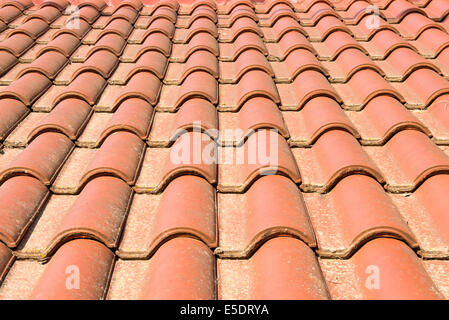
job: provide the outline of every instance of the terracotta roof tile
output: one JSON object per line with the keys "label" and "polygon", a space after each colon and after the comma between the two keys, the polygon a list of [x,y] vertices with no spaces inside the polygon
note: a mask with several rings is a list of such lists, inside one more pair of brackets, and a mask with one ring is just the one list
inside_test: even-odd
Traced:
{"label": "terracotta roof tile", "polygon": [[[78,164],[74,163],[66,166],[62,169],[61,176],[67,176],[66,179],[59,180],[55,182],[54,187],[56,190],[63,187],[65,189],[69,188],[75,192],[81,190],[90,180],[99,175],[112,175],[121,179],[125,182],[131,185],[135,183],[138,170],[144,155],[144,145],[141,139],[133,133],[125,131],[119,131],[110,133],[101,145],[91,162],[84,166],[84,170],[76,173],[80,176],[78,180],[73,178],[74,171],[80,169]],[[79,152],[85,153],[83,149]]]}
{"label": "terracotta roof tile", "polygon": [[261,52],[257,50],[246,50],[239,55],[235,62],[224,62],[220,64],[220,68],[221,80],[222,83],[238,83],[243,76],[250,70],[261,70],[265,72],[272,77],[274,77],[274,73],[269,63]]}
{"label": "terracotta roof tile", "polygon": [[[159,193],[174,179],[179,176],[192,174],[203,177],[211,184],[215,184],[217,180],[217,168],[216,161],[213,161],[217,156],[215,143],[211,137],[201,132],[194,131],[192,132],[187,132],[178,137],[173,145],[169,148],[149,148],[146,152],[141,171],[135,187],[136,191],[142,193],[146,192],[151,193]],[[192,151],[200,150],[201,154]],[[154,165],[159,162],[159,166]]]}
{"label": "terracotta roof tile", "polygon": [[413,72],[418,69],[423,68],[427,68],[431,69],[440,74],[442,74],[440,70],[436,65],[429,62],[414,51],[408,48],[398,48],[392,52],[384,62],[382,62],[381,66],[386,73],[386,79],[392,81],[400,81],[404,80]]}
{"label": "terracotta roof tile", "polygon": [[371,69],[364,69],[355,73],[348,82],[347,85],[339,84],[334,85],[341,96],[346,108],[359,110],[364,108],[370,101],[376,97],[384,95],[391,96],[397,99],[401,102],[407,102],[412,100],[405,100],[402,94],[395,89],[392,84],[386,81],[378,72]]}
{"label": "terracotta roof tile", "polygon": [[[215,251],[220,257],[233,258],[239,258],[251,256],[268,238],[287,235],[299,238],[313,248],[316,244],[315,236],[310,223],[306,207],[300,191],[290,179],[277,175],[260,177],[244,194],[228,194],[220,193],[218,197],[219,219],[219,231],[221,235],[219,247]],[[235,225],[242,225],[243,229],[236,229]],[[259,201],[260,197],[265,197],[264,203]]]}
{"label": "terracotta roof tile", "polygon": [[269,55],[267,49],[260,36],[254,33],[250,32],[244,32],[239,35],[232,43],[220,43],[220,56],[221,60],[226,61],[235,61],[241,53],[247,50],[252,49],[258,50],[265,55]]}
{"label": "terracotta roof tile", "polygon": [[35,18],[30,20],[29,20],[23,24],[24,25],[20,27],[9,32],[6,38],[8,38],[15,34],[25,34],[32,38],[34,40],[35,40],[40,36],[47,31],[48,27],[48,22],[44,21],[40,19]]}
{"label": "terracotta roof tile", "polygon": [[3,74],[13,67],[18,61],[12,53],[5,51],[0,51],[0,56],[1,60],[0,67],[0,74]]}
{"label": "terracotta roof tile", "polygon": [[402,47],[406,47],[411,49],[415,51],[418,51],[414,43],[406,41],[393,31],[389,29],[382,29],[373,35],[369,41],[370,42],[363,43],[364,47],[368,52],[370,57],[374,60],[382,60],[388,57],[389,54],[396,49]]}
{"label": "terracotta roof tile", "polygon": [[344,24],[340,19],[332,15],[328,15],[321,18],[314,27],[306,27],[307,32],[310,38],[310,42],[311,41],[319,42],[317,41],[323,41],[330,35],[334,32],[340,31],[345,32],[351,35],[352,33],[349,27]]}
{"label": "terracotta roof tile", "polygon": [[202,7],[208,7],[214,10],[215,11],[217,10],[217,6],[214,0],[196,0],[195,1],[188,3],[180,3],[179,6],[178,13],[182,15],[191,15],[193,11],[197,8]]}
{"label": "terracotta roof tile", "polygon": [[345,130],[352,134],[356,139],[361,137],[355,126],[344,112],[336,101],[329,97],[321,96],[310,99],[300,111],[283,111],[282,115],[290,133],[289,144],[294,145],[301,146],[314,144],[319,137],[327,131],[334,129],[340,129]]}
{"label": "terracotta roof tile", "polygon": [[324,96],[329,97],[338,102],[343,101],[335,89],[335,87],[330,84],[326,77],[322,72],[315,69],[311,70],[305,70],[298,74],[291,84],[277,84],[281,98],[281,110],[301,110],[307,102],[311,99],[318,96]]}
{"label": "terracotta roof tile", "polygon": [[1,125],[0,130],[0,134],[1,140],[5,139],[6,137],[21,120],[29,113],[29,109],[21,102],[15,99],[8,99],[4,98],[6,99],[2,99],[2,107],[0,113],[1,113],[0,122]]}
{"label": "terracotta roof tile", "polygon": [[398,28],[401,32],[401,35],[405,38],[410,40],[414,40],[418,38],[424,31],[433,28],[441,30],[445,33],[445,28],[440,24],[436,23],[430,19],[425,16],[418,13],[411,13],[406,16],[399,25]]}
{"label": "terracotta roof tile", "polygon": [[[254,70],[250,70],[243,75],[238,83],[234,85],[230,85],[224,84],[220,86],[220,99],[219,106],[221,110],[239,110],[246,101],[257,96],[262,96],[272,100],[273,102],[278,103],[280,102],[279,94],[272,78],[264,71],[256,69]],[[234,96],[229,93],[236,91],[238,93]]]}
{"label": "terracotta roof tile", "polygon": [[330,73],[330,80],[333,82],[342,82],[344,83],[350,80],[355,74],[361,70],[369,69],[378,72],[381,76],[385,76],[385,72],[375,63],[371,60],[362,52],[356,49],[351,48],[346,50],[339,55],[334,62],[323,62],[323,63],[329,71],[325,71]]}
{"label": "terracotta roof tile", "polygon": [[96,72],[92,72],[90,69],[77,75],[73,80],[67,87],[63,87],[59,93],[54,100],[53,107],[59,102],[65,99],[75,97],[83,100],[89,104],[94,105],[97,101],[106,85],[106,82],[102,76]]}
{"label": "terracotta roof tile", "polygon": [[[0,267],[0,299],[438,299],[449,298],[449,228],[447,194],[449,190],[449,121],[447,115],[449,99],[449,7],[444,0],[353,0],[255,1],[171,0],[79,1],[57,0],[0,0]],[[73,277],[67,287],[67,269]]]}
{"label": "terracotta roof tile", "polygon": [[314,54],[317,54],[315,49],[312,45],[301,32],[297,31],[291,31],[293,32],[288,32],[283,35],[276,44],[272,43],[267,43],[267,47],[271,56],[273,56],[274,59],[283,61],[289,54],[293,52],[297,49],[304,49],[308,50]]}
{"label": "terracotta roof tile", "polygon": [[5,51],[10,53],[14,55],[15,57],[19,57],[27,50],[32,46],[33,46],[33,39],[28,35],[20,33],[16,33],[18,34],[12,35],[7,39],[1,42],[0,49],[3,53]]}
{"label": "terracotta roof tile", "polygon": [[339,13],[346,25],[354,25],[358,23],[363,17],[368,16],[372,13],[371,5],[369,2],[365,1],[353,1],[346,9],[346,11],[342,11]]}
{"label": "terracotta roof tile", "polygon": [[218,116],[214,105],[205,99],[199,98],[192,98],[183,103],[176,113],[158,112],[155,115],[153,122],[153,127],[148,138],[148,143],[150,146],[161,147],[167,147],[173,144],[177,139],[180,136],[187,131],[192,131],[194,130],[203,132],[211,137],[215,139],[218,138]]}
{"label": "terracotta roof tile", "polygon": [[[202,178],[190,175],[184,175],[172,180],[161,194],[156,195],[150,194],[139,194],[135,196],[128,218],[121,243],[117,253],[122,258],[147,258],[155,253],[160,245],[171,238],[183,235],[189,235],[200,240],[211,248],[215,248],[217,244],[217,230],[215,199],[215,188]],[[181,192],[184,197],[177,197]]]}
{"label": "terracotta roof tile", "polygon": [[2,169],[0,174],[0,178],[3,182],[12,177],[23,174],[31,175],[40,180],[43,184],[50,185],[53,181],[62,165],[73,149],[73,143],[64,135],[54,132],[47,132],[36,137],[33,141],[19,156],[9,163],[6,162],[2,163]]}
{"label": "terracotta roof tile", "polygon": [[0,269],[1,271],[0,276],[0,280],[2,281],[4,277],[9,270],[10,265],[14,262],[14,257],[12,253],[4,244],[0,244]]}
{"label": "terracotta roof tile", "polygon": [[96,110],[114,110],[124,101],[129,98],[140,98],[146,101],[152,105],[155,105],[158,99],[161,89],[161,82],[153,73],[143,70],[132,74],[125,86],[119,86],[111,85],[107,86],[96,106]]}
{"label": "terracotta roof tile", "polygon": [[77,35],[75,35],[72,33],[61,33],[53,38],[52,40],[35,54],[35,57],[38,57],[44,53],[50,51],[55,51],[59,52],[64,54],[68,59],[73,52],[78,48],[81,43],[80,42]]}
{"label": "terracotta roof tile", "polygon": [[26,23],[33,20],[40,20],[48,24],[50,24],[58,18],[60,14],[60,10],[64,10],[64,7],[55,6],[51,5],[47,5],[36,11],[31,13],[31,14],[26,16],[26,18],[22,21]]}
{"label": "terracotta roof tile", "polygon": [[88,24],[90,24],[94,23],[96,19],[101,15],[100,10],[92,6],[83,6],[85,7],[80,7],[79,12],[79,19],[85,20]]}
{"label": "terracotta roof tile", "polygon": [[[372,15],[365,15],[358,23],[357,25],[353,26],[348,26],[349,29],[354,36],[355,39],[359,41],[369,41],[378,33],[386,30],[390,31],[399,35],[404,32],[400,27],[406,22],[402,22],[399,24],[388,24],[385,20],[378,16],[377,18],[373,19]],[[405,21],[406,19],[402,20]]]}
{"label": "terracotta roof tile", "polygon": [[110,78],[109,83],[112,84],[125,85],[129,80],[132,76],[140,71],[150,71],[160,79],[162,80],[165,74],[168,64],[168,60],[161,52],[157,51],[146,51],[139,57],[135,63],[120,63],[116,70]]}
{"label": "terracotta roof tile", "polygon": [[170,60],[174,62],[186,62],[189,57],[195,52],[201,50],[208,51],[218,57],[219,53],[218,43],[214,37],[208,33],[203,32],[197,34],[190,40],[188,44],[173,44],[173,52]]}
{"label": "terracotta roof tile", "polygon": [[200,33],[208,33],[215,38],[219,37],[218,36],[218,31],[216,26],[210,19],[206,18],[198,18],[192,23],[188,29],[177,29],[176,33],[175,33],[173,41],[176,43],[188,43],[196,35]]}
{"label": "terracotta roof tile", "polygon": [[[147,16],[143,16],[143,15],[138,18],[142,22],[140,25],[139,20],[136,23],[139,27],[143,29],[147,29],[152,23],[154,21],[158,19],[164,19],[168,20],[173,23],[177,23],[177,14],[175,10],[169,7],[165,7],[163,6],[155,9],[155,10],[151,15]],[[143,14],[143,10],[141,13]]]}
{"label": "terracotta roof tile", "polygon": [[143,54],[149,51],[157,51],[163,54],[167,57],[171,56],[170,55],[172,46],[169,38],[163,33],[158,32],[156,33],[152,33],[145,37],[142,43],[137,45],[129,44],[124,51],[121,57],[121,61],[126,62],[134,62],[138,60]]}
{"label": "terracotta roof tile", "polygon": [[[320,265],[326,279],[331,296],[335,299],[417,299],[440,299],[444,298],[432,281],[423,264],[409,247],[401,241],[386,238],[369,241],[349,260],[320,260]],[[382,272],[382,276],[377,283],[368,278],[366,274],[373,274],[377,272]],[[345,278],[345,283],[340,282]]]}
{"label": "terracotta roof tile", "polygon": [[180,85],[192,74],[197,71],[204,71],[208,73],[214,77],[214,78],[218,78],[219,69],[218,66],[218,61],[214,55],[210,52],[205,50],[201,50],[195,52],[190,55],[185,63],[171,63],[167,71],[166,77],[164,82],[167,84],[171,84]]}
{"label": "terracotta roof tile", "polygon": [[218,101],[218,85],[217,81],[213,75],[203,70],[196,70],[187,75],[182,84],[178,85],[164,86],[161,95],[160,101],[158,106],[158,110],[176,110],[186,101],[196,97],[200,97],[216,105]]}
{"label": "terracotta roof tile", "polygon": [[132,30],[132,25],[128,21],[121,17],[116,17],[112,16],[110,21],[106,25],[103,29],[94,29],[89,32],[83,40],[83,44],[95,44],[103,35],[110,34],[116,34],[126,39],[130,34]]}
{"label": "terracotta roof tile", "polygon": [[234,42],[239,35],[243,33],[248,32],[254,33],[262,38],[263,34],[257,24],[253,19],[246,17],[241,17],[228,29],[221,29],[220,36],[220,42]]}
{"label": "terracotta roof tile", "polygon": [[91,72],[96,73],[106,79],[110,76],[118,64],[118,58],[114,54],[109,51],[105,50],[99,50],[94,53],[83,63],[73,63],[60,73],[55,81],[56,84],[61,85],[68,85],[77,78],[77,76],[85,72]]}
{"label": "terracotta roof tile", "polygon": [[270,28],[267,27],[262,29],[264,33],[264,37],[267,41],[270,40],[273,42],[278,42],[284,35],[290,31],[300,31],[303,35],[307,36],[306,32],[299,24],[295,19],[290,16],[282,17],[276,20]]}
{"label": "terracotta roof tile", "polygon": [[[411,191],[424,181],[429,177],[440,172],[447,171],[449,163],[449,158],[445,153],[429,140],[427,136],[421,132],[414,130],[404,130],[396,134],[382,147],[365,148],[384,173],[386,184],[386,189],[393,191]],[[388,150],[389,157],[386,157],[379,162],[379,156],[382,151],[377,149]],[[415,150],[417,157],[410,159],[411,148]],[[374,155],[375,151],[379,151],[379,155]]]}
{"label": "terracotta roof tile", "polygon": [[220,20],[219,18],[218,26],[224,28],[232,28],[232,27],[237,20],[243,17],[246,17],[258,22],[259,20],[258,16],[255,13],[251,8],[245,5],[238,5],[232,9],[227,16],[222,16]]}
{"label": "terracotta roof tile", "polygon": [[295,19],[297,18],[297,16],[294,12],[290,7],[290,6],[284,3],[277,3],[270,12],[264,15],[261,15],[260,24],[262,26],[271,27],[278,21],[283,18],[289,17]]}
{"label": "terracotta roof tile", "polygon": [[[220,130],[220,138],[222,145],[232,145],[241,146],[248,137],[255,131],[262,129],[271,129],[278,130],[283,137],[288,138],[289,134],[287,127],[283,122],[288,120],[282,115],[273,101],[265,97],[255,97],[246,101],[238,112],[239,113],[223,112],[219,114]],[[240,135],[236,135],[226,136],[227,132],[235,128],[241,130]]]}
{"label": "terracotta roof tile", "polygon": [[11,248],[15,248],[23,237],[25,233],[37,214],[45,203],[49,195],[47,188],[38,180],[32,177],[18,176],[5,181],[0,188],[0,194],[3,204],[0,215],[1,225],[1,240]]}
{"label": "terracotta roof tile", "polygon": [[242,7],[246,7],[250,9],[254,9],[255,8],[254,4],[250,1],[246,0],[237,0],[239,1],[234,1],[226,3],[220,4],[218,4],[217,9],[217,13],[220,14],[225,15],[230,14],[232,10],[238,6]]}
{"label": "terracotta roof tile", "polygon": [[[100,299],[105,296],[107,286],[114,263],[114,254],[104,246],[96,241],[84,239],[69,242],[61,247],[52,258],[49,263],[40,267],[34,261],[20,261],[12,266],[8,278],[5,280],[2,292],[2,296],[6,298],[27,299],[68,299],[73,300]],[[84,274],[79,283],[75,280],[70,286],[66,286],[66,273],[68,270],[72,274]],[[57,276],[58,281],[54,281],[54,276]],[[72,290],[77,287],[81,290]]]}
{"label": "terracotta roof tile", "polygon": [[59,248],[62,244],[75,238],[88,238],[95,239],[103,243],[104,245],[113,249],[117,247],[122,229],[126,220],[129,204],[131,203],[132,195],[131,188],[123,181],[114,177],[97,177],[89,182],[88,182],[78,197],[73,202],[72,206],[64,212],[56,212],[61,216],[56,219],[54,218],[55,214],[52,210],[58,210],[59,206],[51,202],[61,203],[66,196],[54,196],[50,199],[39,220],[33,228],[37,234],[45,231],[47,239],[33,237],[29,238],[18,252],[21,257],[31,257],[46,258]]}
{"label": "terracotta roof tile", "polygon": [[311,149],[295,148],[292,150],[302,174],[303,180],[302,188],[306,191],[322,192],[326,192],[333,188],[337,182],[347,175],[360,173],[371,176],[380,183],[384,183],[384,177],[373,161],[359,144],[355,138],[349,132],[340,130],[330,130],[320,136]]}
{"label": "terracotta roof tile", "polygon": [[437,21],[440,21],[446,17],[449,12],[449,8],[448,4],[443,1],[439,0],[435,1],[433,1],[427,4],[427,6],[423,9],[429,17],[429,18],[433,19]]}
{"label": "terracotta roof tile", "polygon": [[[431,137],[432,133],[419,119],[418,115],[413,113],[405,108],[398,100],[389,96],[383,95],[374,98],[368,103],[362,112],[350,112],[347,114],[361,135],[361,143],[365,145],[383,145],[398,132],[404,130],[411,128],[422,132]],[[390,117],[382,117],[384,113],[389,113]]]}
{"label": "terracotta roof tile", "polygon": [[[58,52],[54,51],[47,51],[41,55],[32,63],[28,66],[24,64],[24,68],[16,74],[16,79],[18,79],[25,74],[32,72],[36,72],[40,73],[53,81],[56,76],[65,66],[68,62],[67,58],[62,54]],[[7,78],[8,74],[4,77]]]}
{"label": "terracotta roof tile", "polygon": [[283,80],[287,82],[294,81],[297,76],[302,72],[306,70],[315,70],[320,72],[327,76],[329,75],[327,70],[323,66],[316,58],[313,53],[305,49],[298,49],[291,52],[285,59],[284,63],[275,64],[275,62],[272,63],[273,66],[279,66],[276,68],[276,78],[277,82],[281,82]]}
{"label": "terracotta roof tile", "polygon": [[173,22],[177,22],[177,27],[184,28],[190,28],[192,24],[193,23],[198,19],[202,18],[206,18],[210,20],[214,23],[218,21],[216,12],[211,8],[207,6],[202,6],[198,7],[192,12],[190,16],[186,15],[182,16],[179,16],[179,20]]}
{"label": "terracotta roof tile", "polygon": [[421,9],[409,2],[405,0],[400,0],[398,1],[392,1],[382,12],[383,15],[389,23],[398,23],[407,15],[413,12],[419,13],[425,15],[426,15],[425,11]]}
{"label": "terracotta roof tile", "polygon": [[313,300],[330,298],[324,279],[319,269],[318,262],[312,250],[301,241],[293,238],[278,237],[268,241],[250,258],[246,260],[218,260],[218,291],[220,299],[300,299]]}
{"label": "terracotta roof tile", "polygon": [[[408,243],[411,248],[418,248],[418,242],[392,201],[383,190],[381,185],[373,179],[364,175],[356,174],[343,178],[330,192],[323,196],[313,193],[308,193],[304,195],[309,210],[312,223],[317,233],[318,241],[318,250],[323,257],[329,256],[333,257],[338,256],[347,257],[359,249],[364,243],[373,239],[387,236],[399,239]],[[364,212],[363,219],[358,213]]]}
{"label": "terracotta roof tile", "polygon": [[[285,175],[297,184],[302,180],[292,152],[284,138],[275,131],[271,130],[261,129],[250,135],[243,145],[236,147],[226,147],[221,150],[222,157],[219,168],[219,179],[218,190],[221,192],[244,192],[252,183],[261,177],[266,175],[275,174]],[[255,153],[265,153],[260,157],[256,157]]]}
{"label": "terracotta roof tile", "polygon": [[299,13],[298,16],[303,26],[315,26],[318,21],[325,16],[334,16],[340,18],[339,14],[333,10],[331,5],[325,2],[321,1],[313,2],[309,8],[308,8],[306,13]]}
{"label": "terracotta roof tile", "polygon": [[215,274],[216,264],[213,254],[207,246],[199,240],[188,237],[177,237],[166,242],[159,248],[151,259],[142,261],[136,260],[119,260],[115,267],[109,290],[108,299],[179,299],[208,300],[217,298]]}

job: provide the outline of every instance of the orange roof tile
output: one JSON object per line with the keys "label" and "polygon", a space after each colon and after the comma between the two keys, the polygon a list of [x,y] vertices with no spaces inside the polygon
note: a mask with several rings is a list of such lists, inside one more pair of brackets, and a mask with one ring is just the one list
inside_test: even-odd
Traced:
{"label": "orange roof tile", "polygon": [[163,0],[70,0],[0,0],[0,298],[7,299],[449,299],[449,270],[449,147],[449,2],[444,0],[341,0],[337,1]]}

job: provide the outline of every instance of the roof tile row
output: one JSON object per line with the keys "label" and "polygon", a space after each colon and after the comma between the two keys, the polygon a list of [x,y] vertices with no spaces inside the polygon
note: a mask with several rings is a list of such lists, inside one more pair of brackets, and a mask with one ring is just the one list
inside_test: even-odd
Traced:
{"label": "roof tile row", "polygon": [[[47,1],[38,6],[21,0],[0,5],[0,41],[1,104],[0,137],[4,147],[0,166],[0,298],[128,299],[132,298],[169,299],[258,299],[273,298],[331,299],[444,298],[448,296],[447,261],[449,248],[446,194],[449,187],[448,126],[445,115],[447,95],[447,9],[444,1],[378,1],[381,25],[373,31],[367,28],[370,17],[366,1],[304,1],[295,4],[283,0],[256,4],[243,0],[224,4],[203,0],[188,4],[167,0],[145,6],[138,0],[129,0],[112,7],[99,0],[89,0],[79,5],[80,18],[70,22],[67,0]],[[270,150],[263,161],[251,161],[259,149]],[[381,271],[380,285],[366,276]],[[238,135],[226,135],[229,129],[239,129]],[[79,22],[79,28],[69,28],[71,22]]]}

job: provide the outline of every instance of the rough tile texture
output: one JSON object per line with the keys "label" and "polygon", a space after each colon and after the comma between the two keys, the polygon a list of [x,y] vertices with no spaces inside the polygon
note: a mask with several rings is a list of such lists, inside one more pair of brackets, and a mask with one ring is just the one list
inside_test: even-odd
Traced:
{"label": "rough tile texture", "polygon": [[328,0],[224,1],[202,0],[112,0],[107,4],[102,0],[0,0],[0,299],[449,299],[449,92],[449,1],[445,0]]}

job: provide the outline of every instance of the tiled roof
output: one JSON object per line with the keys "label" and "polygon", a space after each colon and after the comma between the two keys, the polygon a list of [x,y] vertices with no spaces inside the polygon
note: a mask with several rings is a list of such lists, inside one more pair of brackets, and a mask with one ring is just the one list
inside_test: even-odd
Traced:
{"label": "tiled roof", "polygon": [[[52,0],[34,4],[29,0],[0,0],[0,298],[137,299],[449,299],[449,81],[449,0],[363,0],[229,1],[113,1],[108,5],[101,0],[74,1]],[[267,158],[277,157],[276,166],[249,159],[260,149],[269,150]],[[173,155],[192,150],[179,162],[173,161]],[[234,161],[239,153],[245,156],[242,162]],[[202,158],[214,153],[213,162]]]}

